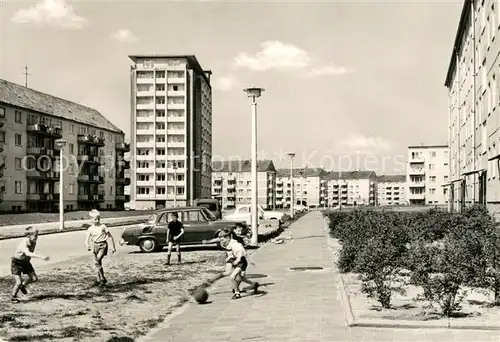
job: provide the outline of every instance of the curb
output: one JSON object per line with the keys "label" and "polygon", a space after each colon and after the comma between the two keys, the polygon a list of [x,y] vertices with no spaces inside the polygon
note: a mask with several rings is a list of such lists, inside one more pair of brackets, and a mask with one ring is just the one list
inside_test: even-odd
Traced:
{"label": "curb", "polygon": [[[496,331],[500,331],[500,324],[495,326],[472,324],[458,324],[454,325],[450,320],[438,322],[399,320],[390,320],[374,319],[370,320],[356,319],[355,315],[354,315],[345,283],[341,273],[339,271],[338,289],[339,291],[347,327],[376,328],[416,329],[439,329],[462,330]],[[325,232],[329,240],[334,240],[329,236],[327,219],[325,217]],[[329,244],[330,249],[333,253],[332,243],[330,241]]]}
{"label": "curb", "polygon": [[[85,224],[79,227],[71,227],[59,232],[59,229],[50,229],[39,231],[39,235],[45,235],[62,234],[85,230],[88,228]],[[131,220],[129,221],[118,222],[110,223],[106,224],[106,227],[112,228],[113,227],[125,226],[139,224],[145,221],[143,220]],[[0,232],[0,241],[5,240],[20,238],[24,237],[26,235],[22,233],[2,236]]]}

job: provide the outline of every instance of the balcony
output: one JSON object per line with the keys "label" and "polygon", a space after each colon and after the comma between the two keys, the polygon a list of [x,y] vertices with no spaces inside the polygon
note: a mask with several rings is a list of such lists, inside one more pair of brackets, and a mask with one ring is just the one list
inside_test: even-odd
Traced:
{"label": "balcony", "polygon": [[425,162],[425,159],[421,156],[417,156],[410,158],[409,163],[414,164],[420,164]]}
{"label": "balcony", "polygon": [[78,201],[81,202],[104,202],[104,195],[102,194],[79,194],[78,197]]}
{"label": "balcony", "polygon": [[77,157],[77,161],[81,163],[99,164],[99,165],[103,163],[102,157],[99,157],[95,155],[91,155],[79,154]]}
{"label": "balcony", "polygon": [[116,162],[116,166],[121,169],[130,169],[130,161],[121,160],[117,160]]}
{"label": "balcony", "polygon": [[185,122],[185,117],[183,116],[169,116],[167,120],[169,122]]}
{"label": "balcony", "polygon": [[425,193],[410,193],[409,195],[409,199],[412,200],[425,200]]}
{"label": "balcony", "polygon": [[58,201],[59,199],[59,194],[55,194],[45,193],[41,194],[37,193],[32,193],[34,194],[27,194],[27,201],[31,202],[32,201],[37,201],[35,202],[43,201],[47,202],[48,201]]}
{"label": "balcony", "polygon": [[52,126],[48,126],[44,124],[36,123],[38,124],[27,125],[27,132],[29,133],[42,135],[56,139],[58,139],[62,138],[62,129],[58,127]]}
{"label": "balcony", "polygon": [[167,109],[173,110],[180,109],[185,109],[186,105],[183,103],[168,103],[167,105]]}
{"label": "balcony", "polygon": [[425,182],[421,181],[422,182],[409,182],[409,187],[412,188],[424,188],[425,186]]}
{"label": "balcony", "polygon": [[55,180],[59,180],[59,172],[47,171],[32,170],[28,170],[26,173],[26,178],[31,179],[38,179]]}
{"label": "balcony", "polygon": [[101,147],[105,146],[105,140],[102,138],[88,134],[83,134],[85,135],[79,134],[77,139],[79,143],[91,145],[95,145],[96,146]]}
{"label": "balcony", "polygon": [[119,185],[123,185],[127,186],[131,184],[130,178],[126,178],[122,177],[123,178],[116,178],[116,184]]}
{"label": "balcony", "polygon": [[129,202],[130,200],[130,195],[118,194],[115,197],[115,201],[124,202]]}
{"label": "balcony", "polygon": [[130,145],[129,143],[121,142],[120,143],[116,143],[115,148],[118,151],[126,152],[130,152]]}
{"label": "balcony", "polygon": [[408,170],[408,174],[411,175],[425,175],[425,169],[423,168],[411,168]]}
{"label": "balcony", "polygon": [[96,183],[100,183],[100,184],[104,183],[104,177],[96,175],[79,175],[77,179],[78,179],[78,182]]}

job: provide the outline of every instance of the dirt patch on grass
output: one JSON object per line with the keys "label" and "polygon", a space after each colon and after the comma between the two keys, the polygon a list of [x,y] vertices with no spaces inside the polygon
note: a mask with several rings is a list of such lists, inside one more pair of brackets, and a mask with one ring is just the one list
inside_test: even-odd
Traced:
{"label": "dirt patch on grass", "polygon": [[12,285],[12,279],[8,277],[0,278],[0,287],[5,291],[0,297],[0,337],[12,341],[56,340],[61,341],[106,341],[111,338],[125,337],[134,338],[145,334],[159,323],[176,308],[186,302],[196,287],[217,277],[223,269],[225,253],[220,251],[197,251],[182,254],[185,264],[165,266],[166,253],[142,254],[130,254],[109,258],[105,264],[106,275],[109,283],[103,290],[92,286],[96,278],[92,260],[88,258],[79,259],[46,267],[38,272],[40,281],[29,288],[30,293],[26,299],[17,304],[11,304],[8,290]]}
{"label": "dirt patch on grass", "polygon": [[[436,309],[431,307],[427,301],[423,299],[423,292],[421,288],[411,285],[407,287],[407,293],[403,295],[394,293],[391,301],[393,308],[389,309],[384,309],[374,300],[368,298],[361,291],[361,282],[358,278],[358,274],[349,273],[342,275],[355,319],[371,320],[370,319],[382,320],[433,321],[448,321],[448,318],[442,316]],[[471,325],[497,326],[500,321],[500,308],[489,305],[493,298],[491,293],[485,292],[486,290],[468,289],[468,295],[465,299],[462,305],[462,310],[456,316],[450,319],[453,325]]]}
{"label": "dirt patch on grass", "polygon": [[[23,214],[0,214],[0,226],[19,225],[40,223],[59,222],[59,213],[25,213]],[[109,218],[135,216],[149,215],[152,211],[100,211],[101,215],[101,218]],[[88,211],[76,211],[70,212],[64,214],[65,221],[84,220],[88,220],[89,218]]]}

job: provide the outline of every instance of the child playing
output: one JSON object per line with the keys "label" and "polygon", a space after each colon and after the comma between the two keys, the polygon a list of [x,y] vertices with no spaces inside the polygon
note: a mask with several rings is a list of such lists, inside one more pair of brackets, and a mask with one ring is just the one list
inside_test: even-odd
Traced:
{"label": "child playing", "polygon": [[232,299],[236,299],[241,298],[241,292],[239,287],[242,281],[252,286],[254,293],[257,293],[259,285],[257,282],[252,282],[245,277],[245,274],[248,264],[246,257],[246,251],[241,241],[231,230],[226,228],[220,232],[219,236],[221,244],[229,251],[231,252],[226,261],[226,269],[229,262],[232,266],[232,270],[230,276],[232,285],[233,295]]}
{"label": "child playing", "polygon": [[[38,236],[38,230],[34,229],[30,226],[26,228],[26,238],[21,241],[11,261],[11,272],[15,280],[15,284],[12,291],[11,301],[14,303],[18,303],[19,301],[17,297],[19,291],[26,295],[27,291],[26,286],[31,283],[39,280],[31,263],[31,258],[36,258],[48,261],[50,257],[39,255],[34,253]],[[26,274],[28,277],[23,283],[22,279],[22,274]]]}
{"label": "child playing", "polygon": [[103,258],[108,254],[108,239],[110,239],[112,243],[112,253],[116,253],[116,245],[113,237],[104,224],[100,223],[100,213],[94,208],[89,214],[91,218],[91,224],[87,231],[86,244],[88,251],[93,251],[95,261],[95,265],[97,269],[97,280],[94,285],[104,286],[107,282],[104,273],[102,263]]}
{"label": "child playing", "polygon": [[168,251],[167,258],[167,265],[170,265],[171,254],[174,243],[176,245],[176,249],[179,265],[181,262],[180,241],[180,237],[184,234],[184,228],[182,223],[178,219],[178,215],[175,211],[171,215],[173,220],[168,223],[167,234]]}
{"label": "child playing", "polygon": [[[244,225],[240,223],[236,223],[233,230],[231,226],[233,238],[237,240],[244,246],[247,244],[248,236],[247,238],[248,232],[248,228],[244,226]],[[228,276],[232,273],[233,269],[233,263],[235,259],[230,250],[228,250],[227,253],[226,263],[225,267],[225,271],[223,272],[223,276]],[[222,241],[220,236],[221,230],[218,234],[218,236],[210,240],[203,240],[202,243],[205,244],[220,243],[223,248],[228,247],[221,243]],[[244,277],[244,272],[242,274]]]}

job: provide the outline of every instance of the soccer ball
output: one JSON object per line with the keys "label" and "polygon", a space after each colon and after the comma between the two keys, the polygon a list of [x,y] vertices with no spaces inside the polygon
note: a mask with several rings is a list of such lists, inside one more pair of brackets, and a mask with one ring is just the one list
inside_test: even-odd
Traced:
{"label": "soccer ball", "polygon": [[207,291],[206,290],[202,288],[199,288],[194,291],[193,296],[197,302],[197,303],[202,304],[206,303],[208,299],[209,296]]}

